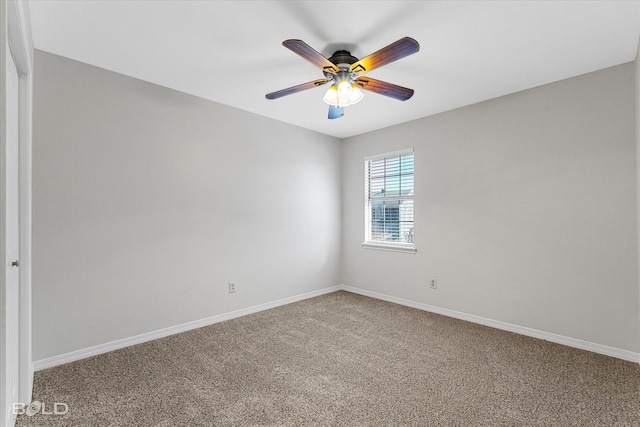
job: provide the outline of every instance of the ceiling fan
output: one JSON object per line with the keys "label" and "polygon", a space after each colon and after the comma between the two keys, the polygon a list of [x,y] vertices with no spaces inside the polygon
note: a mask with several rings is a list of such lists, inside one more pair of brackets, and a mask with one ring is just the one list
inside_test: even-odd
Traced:
{"label": "ceiling fan", "polygon": [[345,107],[353,105],[361,101],[364,96],[363,90],[373,92],[403,101],[407,100],[413,95],[414,90],[364,76],[362,74],[412,54],[419,51],[419,45],[417,41],[409,37],[405,37],[389,45],[360,60],[352,55],[348,50],[337,50],[330,58],[326,58],[301,40],[293,39],[285,40],[282,44],[286,47],[323,70],[324,78],[315,80],[278,91],[267,94],[266,99],[275,99],[329,83],[331,84],[323,99],[329,106],[328,119],[335,119],[343,116]]}

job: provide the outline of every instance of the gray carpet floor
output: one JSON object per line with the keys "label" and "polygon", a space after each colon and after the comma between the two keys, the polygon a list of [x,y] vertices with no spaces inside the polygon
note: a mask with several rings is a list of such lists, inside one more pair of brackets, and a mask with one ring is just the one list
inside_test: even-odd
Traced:
{"label": "gray carpet floor", "polygon": [[67,415],[19,415],[17,426],[451,426],[640,426],[640,365],[345,292],[337,292],[52,368],[35,373],[34,399],[52,405],[54,401],[69,404]]}

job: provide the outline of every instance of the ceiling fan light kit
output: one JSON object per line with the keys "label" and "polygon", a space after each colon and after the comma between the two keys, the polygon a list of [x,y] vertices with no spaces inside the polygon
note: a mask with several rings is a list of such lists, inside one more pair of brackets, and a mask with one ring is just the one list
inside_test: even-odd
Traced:
{"label": "ceiling fan light kit", "polygon": [[360,60],[344,49],[337,51],[328,59],[301,40],[292,39],[283,41],[283,45],[323,70],[324,78],[305,83],[265,95],[267,99],[275,99],[315,87],[330,83],[330,86],[322,100],[329,105],[328,119],[335,119],[343,116],[345,107],[355,105],[364,98],[364,90],[387,96],[398,100],[405,101],[413,95],[414,91],[408,88],[362,76],[365,73],[419,51],[419,45],[417,41],[409,37],[405,37],[393,43]]}
{"label": "ceiling fan light kit", "polygon": [[364,93],[354,83],[350,83],[346,80],[342,80],[338,85],[333,84],[327,91],[323,99],[324,102],[335,107],[345,107],[357,104],[359,102],[364,98]]}

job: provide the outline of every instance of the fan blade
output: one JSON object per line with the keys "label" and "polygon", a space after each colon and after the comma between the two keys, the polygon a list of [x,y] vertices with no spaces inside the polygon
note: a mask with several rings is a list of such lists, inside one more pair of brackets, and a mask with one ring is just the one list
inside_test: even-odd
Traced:
{"label": "fan blade", "polygon": [[361,89],[373,92],[393,98],[402,101],[404,101],[412,97],[414,90],[393,84],[367,77],[358,77],[355,82]]}
{"label": "fan blade", "polygon": [[267,94],[266,97],[268,99],[275,99],[295,93],[305,90],[313,88],[325,84],[329,80],[323,79],[320,79],[305,83],[285,89],[271,93]]}
{"label": "fan blade", "polygon": [[336,119],[342,117],[344,114],[344,108],[342,107],[329,106],[328,120],[329,119]]}
{"label": "fan blade", "polygon": [[329,72],[338,72],[339,68],[318,52],[305,43],[304,41],[295,39],[284,40],[282,44],[286,47],[323,70]]}
{"label": "fan blade", "polygon": [[417,41],[409,37],[405,37],[397,41],[358,61],[351,65],[350,70],[359,74],[367,72],[379,67],[395,61],[419,51],[419,45]]}

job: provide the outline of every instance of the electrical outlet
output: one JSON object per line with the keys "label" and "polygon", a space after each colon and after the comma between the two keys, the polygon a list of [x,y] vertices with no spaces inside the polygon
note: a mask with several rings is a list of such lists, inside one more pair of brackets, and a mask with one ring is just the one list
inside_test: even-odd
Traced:
{"label": "electrical outlet", "polygon": [[228,289],[229,293],[235,293],[236,291],[236,283],[234,282],[229,282],[228,285]]}
{"label": "electrical outlet", "polygon": [[437,279],[433,278],[430,281],[430,288],[433,289],[437,289]]}

